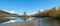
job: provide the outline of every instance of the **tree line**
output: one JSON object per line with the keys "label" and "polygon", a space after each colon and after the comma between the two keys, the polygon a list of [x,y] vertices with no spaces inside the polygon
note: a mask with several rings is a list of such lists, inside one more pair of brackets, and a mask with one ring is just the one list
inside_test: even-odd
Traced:
{"label": "tree line", "polygon": [[44,17],[55,18],[60,18],[60,7],[54,7],[52,8],[47,10],[41,11],[43,12],[38,11],[38,13],[36,13],[32,16],[40,17],[38,18]]}

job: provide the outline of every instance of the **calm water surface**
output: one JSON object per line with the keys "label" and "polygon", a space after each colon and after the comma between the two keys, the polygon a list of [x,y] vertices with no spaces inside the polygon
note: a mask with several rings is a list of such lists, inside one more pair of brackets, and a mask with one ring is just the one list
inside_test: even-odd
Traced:
{"label": "calm water surface", "polygon": [[[37,22],[39,26],[60,26],[60,19],[59,21],[54,19],[46,18],[36,18],[35,21]],[[16,22],[9,22],[4,24],[0,24],[0,26],[4,26],[3,25],[5,26],[7,24],[14,24],[18,23],[23,22],[23,20],[19,18],[14,21]],[[36,17],[30,17],[26,20],[32,20],[30,19],[34,18]]]}
{"label": "calm water surface", "polygon": [[41,19],[37,19],[38,25],[41,26],[60,26],[60,21],[54,19],[46,18],[39,18]]}

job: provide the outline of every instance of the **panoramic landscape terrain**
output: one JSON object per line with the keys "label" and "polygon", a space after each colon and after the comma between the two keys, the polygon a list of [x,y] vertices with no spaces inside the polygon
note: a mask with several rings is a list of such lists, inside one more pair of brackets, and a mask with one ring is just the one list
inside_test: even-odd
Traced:
{"label": "panoramic landscape terrain", "polygon": [[0,0],[0,26],[60,26],[60,0]]}

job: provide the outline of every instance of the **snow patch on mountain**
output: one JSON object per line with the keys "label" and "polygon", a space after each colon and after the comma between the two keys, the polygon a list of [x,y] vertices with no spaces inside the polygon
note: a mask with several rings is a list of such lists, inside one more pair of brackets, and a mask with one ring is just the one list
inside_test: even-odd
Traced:
{"label": "snow patch on mountain", "polygon": [[3,10],[1,11],[5,11],[9,13],[16,14],[18,14],[16,12],[12,10],[13,11]]}

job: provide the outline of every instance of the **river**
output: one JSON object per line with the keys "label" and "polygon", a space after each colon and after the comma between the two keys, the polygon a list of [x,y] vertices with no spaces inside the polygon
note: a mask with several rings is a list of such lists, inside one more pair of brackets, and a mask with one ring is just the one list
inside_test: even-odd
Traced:
{"label": "river", "polygon": [[60,26],[60,19],[59,21],[55,19],[45,18],[39,18],[41,19],[37,19],[38,25],[41,26]]}
{"label": "river", "polygon": [[[60,20],[53,19],[47,18],[40,18],[32,17],[28,17],[30,18],[26,20],[29,21],[27,20],[32,20],[33,19],[37,22],[39,26],[60,26]],[[24,21],[20,18],[19,18],[15,20],[12,20],[5,22],[2,24],[0,24],[0,26],[4,26],[3,25],[5,26],[7,24],[15,24],[21,22],[22,22]],[[36,19],[34,19],[34,18],[35,18]]]}

